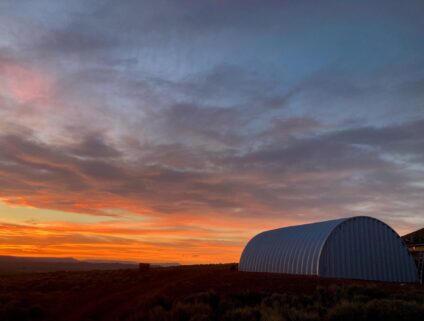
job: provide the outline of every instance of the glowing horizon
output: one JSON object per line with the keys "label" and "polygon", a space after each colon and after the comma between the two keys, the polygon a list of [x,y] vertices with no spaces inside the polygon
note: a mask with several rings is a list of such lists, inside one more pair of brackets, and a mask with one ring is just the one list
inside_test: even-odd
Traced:
{"label": "glowing horizon", "polygon": [[[0,211],[5,212],[12,212],[10,217],[3,217],[3,221],[0,225],[1,230],[0,237],[2,241],[0,248],[1,255],[7,255],[25,257],[70,257],[82,260],[93,260],[97,259],[106,260],[160,263],[177,263],[184,264],[237,262],[245,243],[255,234],[265,230],[299,224],[303,222],[283,222],[273,221],[262,225],[257,220],[249,227],[228,228],[238,222],[227,222],[218,227],[208,224],[204,226],[189,225],[185,223],[173,228],[163,227],[163,223],[157,224],[150,224],[143,228],[136,228],[138,222],[141,227],[145,223],[136,216],[130,218],[126,221],[116,221],[115,218],[95,217],[78,213],[69,213],[51,210],[43,210],[18,206],[9,207],[5,204],[0,203]],[[50,221],[56,217],[60,217],[64,221]],[[180,248],[186,249],[183,253]]]}

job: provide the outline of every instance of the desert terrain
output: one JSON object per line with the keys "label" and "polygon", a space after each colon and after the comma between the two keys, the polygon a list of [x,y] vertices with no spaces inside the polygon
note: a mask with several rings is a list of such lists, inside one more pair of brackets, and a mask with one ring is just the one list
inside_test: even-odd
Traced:
{"label": "desert terrain", "polygon": [[144,271],[132,269],[10,274],[0,276],[0,321],[38,320],[86,321],[139,320],[282,320],[359,320],[388,320],[386,313],[398,320],[419,320],[424,314],[424,286],[416,284],[401,284],[334,279],[292,275],[238,272],[233,265],[202,265],[154,268]]}

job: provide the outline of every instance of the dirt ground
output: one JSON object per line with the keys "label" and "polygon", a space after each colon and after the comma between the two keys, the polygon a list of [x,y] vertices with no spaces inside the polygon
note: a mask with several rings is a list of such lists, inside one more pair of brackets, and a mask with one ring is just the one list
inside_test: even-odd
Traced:
{"label": "dirt ground", "polygon": [[119,320],[125,312],[135,308],[141,309],[148,306],[158,295],[177,299],[195,293],[212,290],[218,293],[233,293],[249,291],[256,291],[301,294],[311,294],[319,287],[327,287],[333,284],[342,285],[353,285],[376,286],[391,292],[414,291],[424,291],[424,287],[420,285],[344,280],[293,275],[239,272],[224,265],[219,266],[187,266],[151,269],[147,271],[127,270],[76,272],[62,272],[0,276],[0,302],[18,305],[24,305],[28,308],[34,307],[35,315],[38,310],[42,311],[42,320],[78,321],[87,320]]}

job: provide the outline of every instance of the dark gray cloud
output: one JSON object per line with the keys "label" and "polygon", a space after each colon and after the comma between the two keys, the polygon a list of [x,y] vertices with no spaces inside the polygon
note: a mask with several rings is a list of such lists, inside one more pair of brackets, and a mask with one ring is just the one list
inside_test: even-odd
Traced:
{"label": "dark gray cloud", "polygon": [[121,152],[116,149],[109,143],[104,140],[102,133],[91,133],[82,139],[82,141],[74,145],[73,148],[71,146],[71,153],[76,156],[94,158],[101,158],[105,159],[110,158],[121,156]]}

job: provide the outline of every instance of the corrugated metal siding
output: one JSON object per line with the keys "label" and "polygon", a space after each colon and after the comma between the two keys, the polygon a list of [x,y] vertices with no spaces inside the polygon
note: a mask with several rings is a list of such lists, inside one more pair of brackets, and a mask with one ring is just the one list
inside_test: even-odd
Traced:
{"label": "corrugated metal siding", "polygon": [[401,282],[417,282],[417,273],[415,264],[412,257],[400,237],[386,224],[378,220],[368,217],[354,217],[343,222],[336,227],[328,238],[323,248],[320,259],[319,270],[319,275],[330,277],[361,279]]}
{"label": "corrugated metal siding", "polygon": [[261,233],[250,240],[241,255],[239,267],[240,271],[265,272],[272,272],[317,275],[332,277],[376,280],[402,282],[417,282],[416,266],[401,238],[386,224],[378,220],[368,217],[354,217],[349,218],[277,229]]}
{"label": "corrugated metal siding", "polygon": [[290,227],[273,230],[261,233],[252,238],[246,246],[241,256],[239,267],[240,271],[269,272],[291,273],[298,274],[317,274],[320,251],[332,229],[345,219],[336,220]]}

